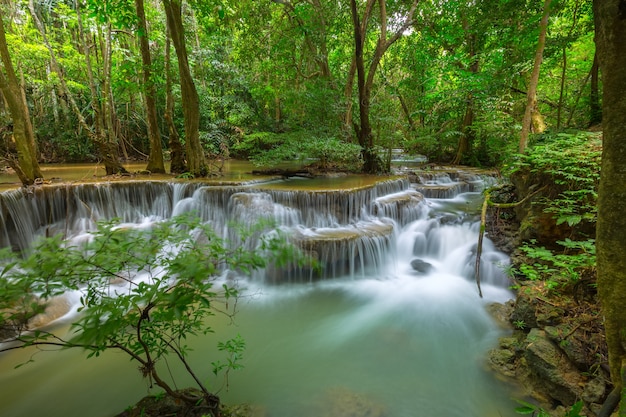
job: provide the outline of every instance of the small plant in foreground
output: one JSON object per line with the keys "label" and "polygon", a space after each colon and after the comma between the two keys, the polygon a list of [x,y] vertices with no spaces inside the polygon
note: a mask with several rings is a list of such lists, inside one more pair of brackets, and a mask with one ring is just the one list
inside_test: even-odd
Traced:
{"label": "small plant in foreground", "polygon": [[526,328],[526,324],[524,320],[517,320],[513,322],[514,327],[520,330],[524,330]]}
{"label": "small plant in foreground", "polygon": [[[547,411],[541,407],[525,401],[521,400],[515,400],[522,406],[516,407],[515,411],[519,414],[526,415],[531,415],[534,417],[551,417]],[[583,406],[583,402],[579,400],[571,406],[571,407],[566,413],[563,417],[586,417],[580,414]]]}
{"label": "small plant in foreground", "polygon": [[[26,258],[17,258],[7,250],[0,252],[0,284],[3,290],[0,300],[0,327],[9,327],[14,324],[11,344],[0,346],[0,351],[39,346],[77,347],[86,350],[89,357],[96,357],[108,350],[122,351],[138,364],[140,372],[153,384],[163,389],[165,394],[191,405],[200,402],[211,415],[218,415],[219,398],[208,390],[188,360],[188,339],[192,336],[206,335],[215,332],[207,324],[207,318],[219,313],[233,315],[238,289],[218,279],[225,269],[248,271],[264,267],[268,262],[288,260],[296,252],[278,234],[272,234],[260,239],[257,251],[246,250],[243,242],[232,244],[218,237],[210,226],[189,215],[153,224],[150,228],[133,228],[112,222],[102,223],[86,240],[79,243],[64,242],[59,235],[42,240]],[[42,310],[48,300],[69,291],[80,292],[80,313],[72,325],[72,331],[68,337],[40,329],[28,330],[23,324],[27,318]],[[166,358],[177,358],[200,389],[201,394],[195,395],[189,390],[178,391],[172,388],[173,384],[161,375],[156,364]],[[227,362],[213,361],[213,372],[217,375],[239,367],[244,344],[240,337],[220,343],[220,349],[228,354]],[[260,234],[257,230],[244,234],[243,238]]]}

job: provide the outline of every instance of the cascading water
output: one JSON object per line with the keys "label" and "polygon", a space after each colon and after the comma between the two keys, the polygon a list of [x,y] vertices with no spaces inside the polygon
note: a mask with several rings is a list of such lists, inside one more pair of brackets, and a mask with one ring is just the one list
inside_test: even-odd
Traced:
{"label": "cascading water", "polygon": [[[410,184],[405,180],[394,180],[348,190],[293,191],[288,182],[235,187],[209,187],[196,184],[145,183],[92,185],[39,190],[32,196],[17,191],[0,194],[0,245],[27,251],[37,236],[61,232],[70,238],[94,227],[96,220],[118,217],[127,223],[148,223],[193,210],[225,237],[229,237],[229,220],[251,224],[270,217],[292,235],[295,242],[318,258],[323,270],[315,275],[307,270],[268,270],[260,278],[239,280],[246,289],[235,322],[210,323],[223,340],[241,333],[247,343],[243,370],[230,374],[230,390],[219,392],[225,403],[258,403],[269,417],[317,416],[464,417],[514,416],[509,390],[490,375],[485,365],[486,352],[502,333],[484,309],[487,304],[509,300],[508,282],[502,268],[509,260],[486,239],[481,260],[483,299],[479,298],[473,276],[478,230],[477,218],[466,210],[478,206],[481,178],[467,174],[443,174],[438,177],[430,175],[420,184]],[[0,390],[4,392],[0,415],[10,417],[40,415],[105,417],[119,412],[148,392],[147,384],[123,356],[110,353],[88,361],[80,351],[68,351],[37,354],[34,363],[15,370],[11,367],[33,354],[32,350],[0,355]],[[208,369],[215,351],[215,339],[198,339],[191,354],[193,364]],[[179,386],[191,385],[182,372],[172,370]],[[438,190],[439,199],[421,197],[427,189]]]}

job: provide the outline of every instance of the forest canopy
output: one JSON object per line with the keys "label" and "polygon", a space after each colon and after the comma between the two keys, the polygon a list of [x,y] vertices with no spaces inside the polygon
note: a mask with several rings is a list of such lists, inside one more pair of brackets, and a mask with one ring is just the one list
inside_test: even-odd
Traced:
{"label": "forest canopy", "polygon": [[[286,152],[286,158],[307,158],[306,146],[296,154],[289,154],[294,136],[302,143],[318,141],[345,144],[345,154],[358,144],[368,172],[384,171],[392,148],[425,155],[432,161],[497,166],[505,149],[516,149],[526,123],[532,138],[544,132],[589,128],[601,118],[598,74],[593,37],[593,19],[591,1],[571,0],[557,2],[493,0],[435,2],[410,0],[389,1],[253,0],[226,1],[140,0],[6,0],[1,3],[2,22],[0,82],[4,99],[0,103],[1,149],[5,164],[22,171],[21,180],[27,184],[41,175],[36,162],[104,161],[108,174],[124,171],[121,161],[147,161],[150,172],[165,172],[164,161],[171,161],[171,172],[208,175],[211,157],[252,157],[263,151]],[[544,29],[544,46],[538,46]],[[247,137],[272,139],[260,142]],[[33,122],[23,128],[20,120]]]}

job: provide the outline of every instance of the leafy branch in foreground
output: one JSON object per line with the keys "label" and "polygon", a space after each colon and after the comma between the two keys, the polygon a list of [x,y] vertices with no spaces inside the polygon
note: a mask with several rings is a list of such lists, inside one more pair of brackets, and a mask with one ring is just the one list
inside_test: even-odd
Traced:
{"label": "leafy branch in foreground", "polygon": [[[87,350],[89,357],[98,356],[105,350],[121,350],[138,363],[142,374],[172,397],[196,406],[200,404],[213,416],[219,415],[219,398],[208,390],[188,361],[189,337],[214,333],[206,319],[218,313],[230,316],[235,314],[238,291],[229,281],[219,280],[223,272],[230,269],[247,272],[264,267],[276,257],[280,260],[296,253],[277,233],[261,236],[258,250],[242,250],[245,242],[231,243],[219,238],[209,225],[201,223],[197,218],[188,215],[153,224],[148,228],[128,227],[111,222],[102,224],[80,242],[65,242],[59,237],[48,238],[40,242],[28,257],[21,260],[6,250],[1,253],[0,286],[0,328],[14,332],[0,348],[0,352],[32,346],[78,347]],[[48,301],[69,291],[80,293],[80,308],[68,338],[40,329],[29,330],[27,326],[28,319],[44,310]],[[178,391],[157,371],[156,364],[166,357],[178,359],[200,389],[198,396],[189,391]],[[213,361],[212,366],[215,375],[239,368],[244,341],[239,337],[218,344],[219,350],[228,353],[227,362]]]}

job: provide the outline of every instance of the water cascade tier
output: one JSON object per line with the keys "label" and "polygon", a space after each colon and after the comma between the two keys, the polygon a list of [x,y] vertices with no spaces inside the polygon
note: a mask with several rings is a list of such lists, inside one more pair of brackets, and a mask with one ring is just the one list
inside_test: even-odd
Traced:
{"label": "water cascade tier", "polygon": [[[128,227],[144,227],[179,214],[194,212],[227,240],[233,236],[233,224],[253,225],[270,220],[265,233],[281,230],[300,248],[320,263],[318,271],[305,267],[271,267],[252,277],[237,277],[243,294],[235,320],[212,323],[216,333],[194,340],[191,361],[208,380],[212,375],[207,365],[216,354],[216,334],[222,341],[241,333],[246,341],[244,368],[229,376],[230,389],[219,394],[227,403],[252,402],[268,417],[312,416],[435,417],[514,417],[511,389],[493,378],[484,365],[486,354],[503,332],[485,310],[488,304],[511,299],[505,271],[508,260],[486,237],[481,258],[481,282],[484,298],[479,298],[474,276],[479,226],[477,214],[483,187],[495,180],[490,176],[468,171],[434,171],[352,186],[339,179],[299,179],[227,186],[153,181],[51,186],[0,193],[0,247],[29,252],[38,238],[60,233],[67,239],[78,239],[101,221],[118,219]],[[79,350],[37,353],[34,363],[13,370],[14,365],[34,352],[18,351],[0,354],[0,391],[6,394],[0,405],[0,416],[23,417],[34,415],[104,417],[114,415],[152,391],[126,357],[106,353],[99,358],[87,360]],[[37,323],[62,330],[72,316],[57,312],[56,308],[71,310],[73,299],[55,300],[55,310]],[[181,370],[169,369],[178,387],[189,384]]]}

